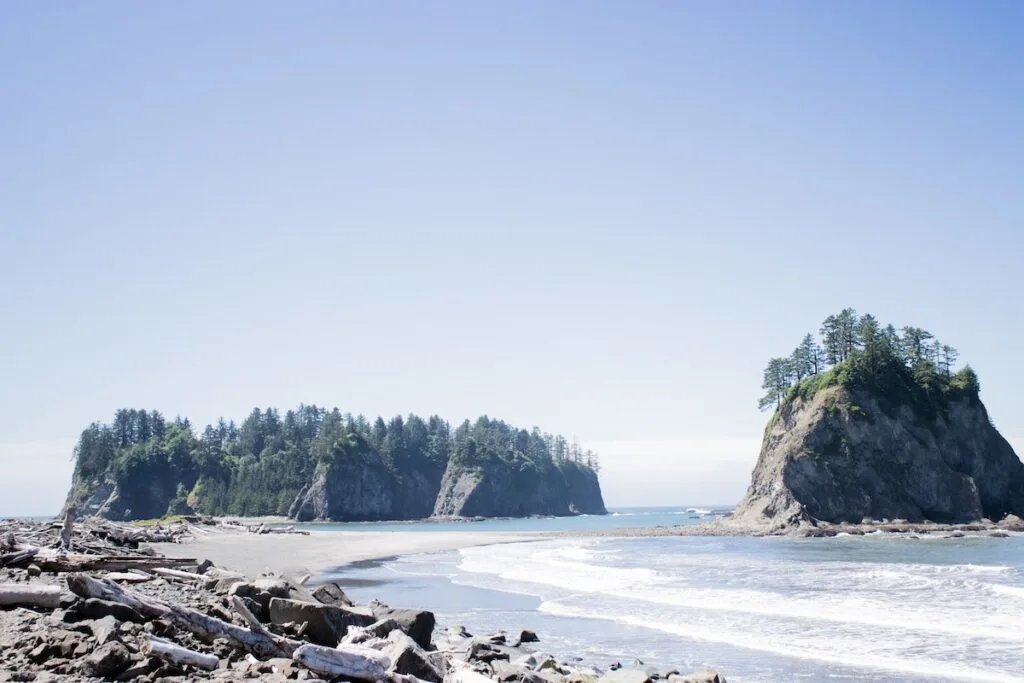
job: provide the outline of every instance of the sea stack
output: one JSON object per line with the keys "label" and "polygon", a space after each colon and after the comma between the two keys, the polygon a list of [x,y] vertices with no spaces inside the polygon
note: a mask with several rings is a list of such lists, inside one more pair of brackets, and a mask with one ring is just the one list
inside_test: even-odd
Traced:
{"label": "sea stack", "polygon": [[865,340],[849,334],[849,347],[831,348],[826,336],[826,350],[836,361],[830,368],[808,374],[792,383],[764,381],[777,406],[765,430],[762,446],[747,494],[736,509],[735,521],[778,529],[819,521],[835,523],[901,519],[913,522],[963,523],[987,519],[999,520],[1009,514],[1024,515],[1024,464],[993,425],[978,395],[979,381],[969,365],[955,373],[939,352],[932,356],[919,343],[923,330],[905,327],[903,337],[872,327]]}

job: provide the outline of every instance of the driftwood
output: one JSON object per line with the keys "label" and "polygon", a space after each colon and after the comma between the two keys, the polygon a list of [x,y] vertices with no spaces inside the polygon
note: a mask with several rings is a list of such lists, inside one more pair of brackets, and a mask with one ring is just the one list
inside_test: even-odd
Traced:
{"label": "driftwood", "polygon": [[29,547],[0,555],[0,567],[23,567],[28,565],[36,555],[40,552],[39,548]]}
{"label": "driftwood", "polygon": [[[445,678],[445,683],[494,683],[490,678],[474,670],[463,664],[451,670]],[[452,664],[459,664],[457,661]]]}
{"label": "driftwood", "polygon": [[108,572],[104,578],[108,580],[123,583],[141,583],[151,581],[154,577],[145,573],[129,572]]}
{"label": "driftwood", "polygon": [[385,677],[386,670],[391,664],[390,659],[385,654],[373,649],[351,645],[338,646],[338,650],[318,645],[305,644],[294,651],[293,659],[316,673],[332,677],[341,676],[349,678],[371,681],[377,681]]}
{"label": "driftwood", "polygon": [[0,584],[0,607],[11,607],[18,606],[35,607],[47,609],[54,609],[60,606],[60,590],[57,586],[14,584]]}
{"label": "driftwood", "polygon": [[35,562],[43,571],[56,572],[107,571],[119,572],[136,569],[146,571],[153,571],[169,564],[186,565],[194,565],[197,561],[193,558],[184,558],[176,559],[172,558],[119,555],[93,555],[66,554],[50,556],[37,557]]}
{"label": "driftwood", "polygon": [[251,631],[264,635],[270,638],[273,637],[266,628],[252,612],[247,607],[242,599],[236,595],[232,595],[230,599],[233,607],[243,618],[249,625]]}
{"label": "driftwood", "polygon": [[72,549],[72,541],[74,520],[76,509],[73,504],[69,504],[65,516],[61,533],[61,541],[60,548],[65,552],[70,552]]}
{"label": "driftwood", "polygon": [[149,638],[142,643],[141,650],[143,654],[153,656],[176,665],[190,665],[204,670],[211,671],[217,668],[220,660],[215,656],[197,652],[164,640]]}
{"label": "driftwood", "polygon": [[83,573],[74,573],[67,577],[68,587],[77,595],[84,598],[95,598],[125,605],[134,609],[145,617],[163,619],[207,642],[212,642],[218,638],[224,638],[237,648],[262,658],[289,657],[303,643],[282,637],[253,631],[205,614],[196,610],[139,594],[129,589],[123,588],[112,582],[95,579]]}
{"label": "driftwood", "polygon": [[152,570],[153,573],[166,578],[182,579],[183,580],[196,581],[206,579],[203,575],[195,573],[178,570],[163,567],[159,567]]}
{"label": "driftwood", "polygon": [[261,535],[268,534],[281,534],[310,535],[310,532],[305,530],[298,530],[292,525],[285,527],[270,527],[263,524],[256,526],[248,527],[248,532]]}

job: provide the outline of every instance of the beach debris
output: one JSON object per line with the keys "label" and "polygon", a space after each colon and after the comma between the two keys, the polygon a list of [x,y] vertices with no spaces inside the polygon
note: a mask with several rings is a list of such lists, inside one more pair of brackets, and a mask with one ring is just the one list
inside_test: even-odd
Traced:
{"label": "beach debris", "polygon": [[680,677],[674,670],[641,672],[631,668],[612,673],[562,662],[550,655],[531,651],[527,645],[538,640],[534,630],[498,631],[475,639],[461,626],[451,626],[434,640],[435,615],[425,610],[395,608],[377,601],[357,607],[336,582],[306,587],[307,578],[268,575],[252,578],[192,559],[169,559],[146,548],[140,538],[163,538],[167,531],[139,536],[131,525],[107,522],[74,521],[73,513],[60,521],[0,522],[0,683],[31,681],[38,683],[99,678],[111,681],[238,681],[257,678],[263,683],[303,680],[318,683],[322,678],[393,683],[596,683],[610,676],[606,683],[723,683],[715,671]]}

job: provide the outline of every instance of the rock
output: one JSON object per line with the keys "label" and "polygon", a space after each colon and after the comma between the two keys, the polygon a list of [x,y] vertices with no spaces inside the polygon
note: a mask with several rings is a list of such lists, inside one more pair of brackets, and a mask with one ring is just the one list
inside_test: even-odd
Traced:
{"label": "rock", "polygon": [[118,681],[129,681],[141,676],[145,676],[153,667],[154,663],[152,659],[146,658],[141,661],[134,663],[114,678]]}
{"label": "rock", "polygon": [[293,676],[296,670],[293,660],[285,658],[273,658],[266,661],[265,664],[269,667],[270,673],[276,673],[288,678]]}
{"label": "rock", "polygon": [[831,522],[859,522],[865,518],[963,523],[1024,513],[1024,464],[990,422],[986,410],[977,397],[951,398],[941,411],[932,412],[908,403],[896,404],[873,390],[833,386],[816,391],[810,398],[797,397],[783,403],[769,423],[748,491],[730,522],[773,530],[810,524],[815,520]]}
{"label": "rock", "polygon": [[497,649],[494,644],[475,637],[471,642],[466,652],[468,660],[486,663],[491,663],[497,660],[510,660],[510,655]]}
{"label": "rock", "polygon": [[338,645],[347,633],[348,626],[366,627],[375,622],[375,617],[370,611],[362,608],[333,606],[321,604],[308,603],[274,597],[269,604],[269,615],[272,623],[282,625],[290,622],[300,624],[307,621],[306,635],[315,643],[332,647]]}
{"label": "rock", "polygon": [[537,635],[534,631],[527,629],[523,629],[520,634],[519,639],[518,638],[519,643],[532,643],[539,642],[539,639]]}
{"label": "rock", "polygon": [[235,583],[248,581],[246,577],[240,573],[228,571],[220,568],[212,567],[203,574],[206,578],[204,585],[205,590],[221,593],[226,593]]}
{"label": "rock", "polygon": [[400,629],[408,635],[422,648],[430,648],[432,636],[435,625],[435,617],[433,613],[425,610],[403,609],[396,609],[383,605],[378,605],[373,611],[373,615],[376,620],[383,620],[392,619],[397,623]]}
{"label": "rock", "polygon": [[117,633],[119,624],[117,620],[112,616],[109,615],[89,624],[89,628],[91,633],[99,645],[104,645]]}
{"label": "rock", "polygon": [[291,584],[279,579],[258,579],[250,582],[242,581],[233,583],[228,589],[228,595],[250,600],[258,605],[255,615],[263,614],[268,609],[270,600],[274,598],[291,598]]}
{"label": "rock", "polygon": [[41,576],[42,572],[41,568],[35,564],[29,564],[26,569],[28,576],[33,578]]}
{"label": "rock", "polygon": [[101,619],[108,616],[113,616],[116,620],[140,623],[147,622],[137,611],[126,605],[92,598],[90,598],[75,605],[74,610],[79,616],[89,619]]}
{"label": "rock", "polygon": [[443,679],[443,673],[437,669],[420,646],[409,636],[400,630],[392,630],[387,639],[389,644],[385,652],[391,662],[390,671],[402,674],[408,674],[432,683],[440,683]]}
{"label": "rock", "polygon": [[363,628],[355,627],[349,627],[347,635],[343,638],[342,642],[354,644],[364,643],[370,640],[387,638],[394,630],[400,630],[398,623],[393,619],[387,619],[379,620],[368,626]]}
{"label": "rock", "polygon": [[946,536],[946,538],[956,539],[957,538],[961,538],[965,537],[965,534],[961,531],[953,531]]}
{"label": "rock", "polygon": [[208,559],[204,559],[196,568],[196,573],[201,575],[206,574],[209,569],[215,566],[213,562]]}
{"label": "rock", "polygon": [[1008,531],[1024,532],[1024,521],[1018,516],[1014,514],[1009,514],[1000,521],[997,525],[1002,529]]}
{"label": "rock", "polygon": [[1006,538],[1010,537],[1010,534],[1004,531],[993,531],[988,534],[989,537],[1000,538]]}
{"label": "rock", "polygon": [[81,662],[81,668],[84,675],[100,678],[114,677],[128,669],[132,664],[131,654],[121,642],[109,642],[98,648]]}
{"label": "rock", "polygon": [[493,644],[507,644],[507,637],[506,633],[502,631],[491,633],[491,634],[487,636],[487,641]]}
{"label": "rock", "polygon": [[620,668],[608,671],[599,681],[599,683],[650,683],[650,678],[646,672],[635,669]]}
{"label": "rock", "polygon": [[321,603],[334,606],[354,606],[353,601],[349,598],[338,584],[330,581],[315,588],[312,593],[313,597]]}
{"label": "rock", "polygon": [[689,674],[685,676],[675,675],[669,677],[668,683],[727,683],[725,677],[713,670],[703,671]]}

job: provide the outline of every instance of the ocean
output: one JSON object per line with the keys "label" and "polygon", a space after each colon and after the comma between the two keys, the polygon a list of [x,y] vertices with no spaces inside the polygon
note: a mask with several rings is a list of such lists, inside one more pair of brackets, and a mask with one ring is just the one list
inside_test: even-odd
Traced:
{"label": "ocean", "polygon": [[[561,538],[525,543],[511,543],[401,558],[343,569],[334,574],[357,602],[378,598],[393,605],[431,609],[442,627],[459,623],[473,633],[531,628],[541,636],[541,648],[560,658],[607,668],[612,662],[686,670],[715,667],[733,683],[789,683],[793,681],[989,681],[1024,683],[1024,537],[943,539],[872,536],[807,539],[724,537]],[[609,516],[439,524],[421,523],[394,525],[403,530],[479,530],[542,531],[696,523],[716,512],[712,508],[619,509]]]}

